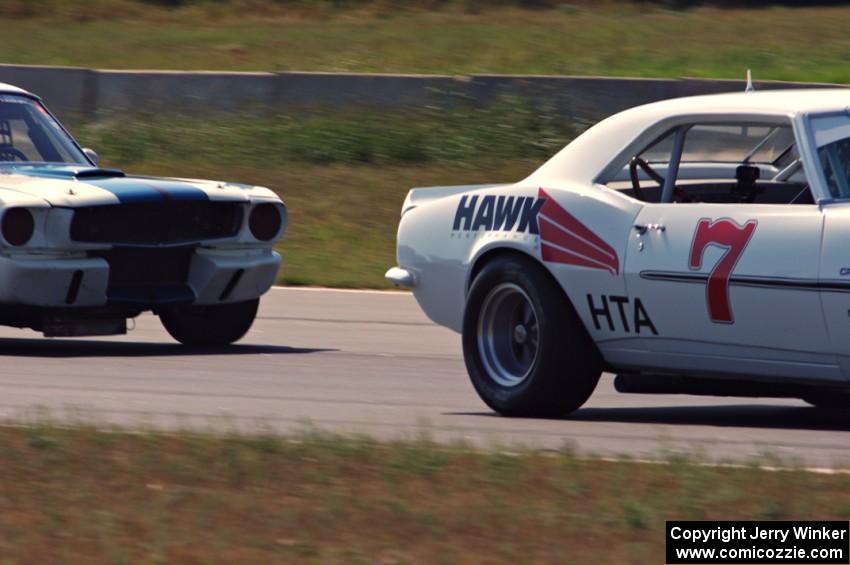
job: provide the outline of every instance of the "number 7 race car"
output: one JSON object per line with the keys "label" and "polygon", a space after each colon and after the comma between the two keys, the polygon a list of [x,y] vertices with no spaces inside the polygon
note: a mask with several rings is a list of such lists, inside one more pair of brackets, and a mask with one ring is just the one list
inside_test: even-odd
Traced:
{"label": "number 7 race car", "polygon": [[274,281],[281,259],[271,248],[286,228],[286,208],[279,198],[267,188],[208,181],[127,176],[119,170],[99,168],[94,151],[82,149],[34,95],[12,86],[0,84],[0,324],[36,329],[49,336],[76,336],[126,333],[126,320],[149,309],[158,314],[169,333],[183,344],[224,345],[244,336],[255,318],[259,297]]}
{"label": "number 7 race car", "polygon": [[850,405],[850,90],[834,89],[756,92],[675,99],[626,110],[590,128],[523,181],[511,184],[411,189],[404,203],[398,233],[397,266],[387,271],[388,280],[411,289],[426,314],[436,322],[461,333],[465,362],[475,390],[492,409],[507,415],[548,416],[573,412],[589,398],[603,371],[615,372],[618,391],[802,398],[818,406]]}

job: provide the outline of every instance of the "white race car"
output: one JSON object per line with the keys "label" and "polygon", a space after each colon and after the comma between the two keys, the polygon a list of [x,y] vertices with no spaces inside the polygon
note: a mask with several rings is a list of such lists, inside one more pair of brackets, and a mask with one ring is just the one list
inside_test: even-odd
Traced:
{"label": "white race car", "polygon": [[273,284],[281,259],[271,248],[286,228],[286,207],[270,189],[222,182],[129,176],[118,170],[99,168],[95,152],[81,148],[35,95],[9,85],[0,84],[0,324],[35,329],[49,336],[76,336],[126,333],[127,320],[149,309],[158,314],[169,333],[184,345],[222,345],[238,340],[252,326],[260,297]]}
{"label": "white race car", "polygon": [[426,314],[436,322],[461,333],[466,366],[476,391],[491,408],[503,414],[541,416],[567,414],[587,401],[603,371],[618,373],[615,384],[621,392],[678,393],[802,398],[817,406],[850,404],[850,90],[830,89],[739,93],[668,100],[624,111],[589,129],[523,181],[512,184],[411,189],[404,203],[398,233],[397,266],[387,271],[388,280],[411,289]]}

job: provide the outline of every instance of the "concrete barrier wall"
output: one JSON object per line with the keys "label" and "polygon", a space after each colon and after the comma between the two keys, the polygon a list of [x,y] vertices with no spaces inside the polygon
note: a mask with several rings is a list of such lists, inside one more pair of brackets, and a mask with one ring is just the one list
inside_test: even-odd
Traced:
{"label": "concrete barrier wall", "polygon": [[[689,79],[653,79],[551,76],[479,75],[459,76],[292,72],[270,73],[100,70],[66,67],[0,65],[0,81],[16,85],[40,95],[51,108],[60,115],[80,115],[94,119],[125,111],[210,114],[275,113],[314,108],[410,108],[450,100],[484,106],[503,96],[517,97],[548,108],[559,114],[581,119],[595,120],[632,106],[674,97],[743,90],[744,81]],[[808,83],[756,82],[756,89],[807,88],[829,85]]]}

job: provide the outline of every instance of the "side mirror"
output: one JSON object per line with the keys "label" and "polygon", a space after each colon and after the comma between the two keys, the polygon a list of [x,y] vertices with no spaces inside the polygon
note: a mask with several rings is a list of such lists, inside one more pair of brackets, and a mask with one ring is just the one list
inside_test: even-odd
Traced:
{"label": "side mirror", "polygon": [[99,164],[99,157],[97,153],[93,149],[87,148],[83,148],[83,151],[87,158],[96,166]]}

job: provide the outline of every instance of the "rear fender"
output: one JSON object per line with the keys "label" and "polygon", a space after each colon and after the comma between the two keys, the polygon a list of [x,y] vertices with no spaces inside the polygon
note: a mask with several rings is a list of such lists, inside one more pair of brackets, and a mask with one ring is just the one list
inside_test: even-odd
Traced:
{"label": "rear fender", "polygon": [[[542,188],[528,185],[483,185],[474,187],[444,187],[432,189],[416,189],[408,195],[398,233],[398,265],[413,275],[417,282],[413,291],[422,308],[433,321],[457,331],[461,330],[463,313],[471,277],[480,259],[497,250],[505,249],[524,254],[543,264],[563,289],[594,338],[606,336],[596,334],[588,308],[588,295],[626,295],[622,272],[629,229],[640,208],[639,203],[597,188],[567,187]],[[521,210],[509,220],[504,211],[509,204]],[[486,207],[493,212],[491,217],[481,211]]]}
{"label": "rear fender", "polygon": [[[467,292],[476,274],[486,262],[500,252],[520,253],[533,259],[549,273],[562,289],[593,339],[598,342],[616,342],[631,337],[626,330],[631,328],[621,323],[617,301],[629,300],[624,307],[628,311],[633,297],[629,297],[623,271],[629,239],[634,221],[641,207],[640,203],[612,195],[603,190],[540,188],[536,187],[525,192],[546,200],[539,209],[537,234],[507,232],[477,238],[471,247],[464,290]],[[594,317],[592,308],[603,308],[606,303],[611,311],[614,327],[607,323],[607,318]]]}

